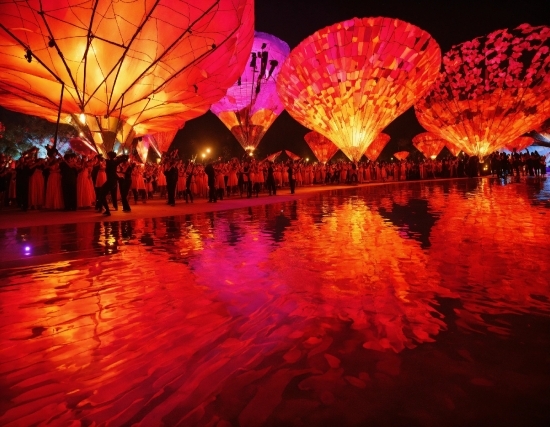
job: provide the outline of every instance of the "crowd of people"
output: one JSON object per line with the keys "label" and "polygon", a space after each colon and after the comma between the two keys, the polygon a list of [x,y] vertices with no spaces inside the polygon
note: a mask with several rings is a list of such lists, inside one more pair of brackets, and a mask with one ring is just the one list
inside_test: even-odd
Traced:
{"label": "crowd of people", "polygon": [[546,172],[546,159],[535,152],[512,153],[493,153],[482,163],[475,157],[462,156],[437,160],[411,160],[384,162],[354,162],[337,161],[324,164],[290,160],[275,162],[267,160],[261,161],[246,157],[242,159],[234,158],[228,161],[215,161],[204,164],[179,159],[177,150],[167,154],[157,163],[142,163],[127,155],[118,155],[110,151],[105,158],[101,155],[90,157],[70,153],[62,156],[54,150],[49,150],[47,158],[38,158],[38,149],[32,148],[16,160],[0,154],[0,206],[17,206],[24,211],[31,209],[62,210],[95,209],[108,217],[112,209],[117,210],[120,202],[123,212],[131,212],[129,197],[136,204],[155,197],[165,199],[169,205],[174,206],[177,200],[193,203],[195,198],[207,198],[212,204],[229,197],[257,197],[263,192],[273,196],[284,187],[294,194],[296,187],[316,185],[329,185],[414,180],[437,178],[472,177],[482,174],[492,174],[499,177],[510,175],[544,176]]}

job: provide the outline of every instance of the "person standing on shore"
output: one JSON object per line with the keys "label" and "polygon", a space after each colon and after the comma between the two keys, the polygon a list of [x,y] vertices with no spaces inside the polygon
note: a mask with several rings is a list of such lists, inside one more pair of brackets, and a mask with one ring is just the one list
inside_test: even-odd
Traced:
{"label": "person standing on shore", "polygon": [[276,195],[276,185],[274,175],[273,162],[269,161],[268,162],[266,184],[269,195]]}
{"label": "person standing on shore", "polygon": [[295,192],[295,185],[294,172],[293,161],[291,160],[290,159],[288,168],[287,170],[288,174],[288,178],[290,189],[290,194],[294,194]]}
{"label": "person standing on shore", "polygon": [[211,161],[205,168],[204,170],[208,178],[208,190],[209,198],[208,202],[211,203],[215,203],[217,202],[216,191],[215,173],[216,173],[213,165]]}
{"label": "person standing on shore", "polygon": [[106,161],[105,171],[106,175],[106,181],[101,188],[101,196],[99,202],[99,209],[104,208],[105,210],[103,214],[106,216],[110,216],[110,210],[107,201],[107,195],[111,194],[112,203],[114,211],[118,209],[117,200],[117,167],[119,162],[115,152],[111,151],[106,154],[108,158]]}

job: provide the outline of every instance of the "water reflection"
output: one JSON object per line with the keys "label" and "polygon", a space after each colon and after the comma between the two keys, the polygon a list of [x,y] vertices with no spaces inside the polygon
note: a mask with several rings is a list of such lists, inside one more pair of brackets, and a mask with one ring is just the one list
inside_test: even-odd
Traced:
{"label": "water reflection", "polygon": [[[270,425],[457,425],[522,424],[549,419],[548,329],[550,309],[548,281],[550,250],[546,210],[529,185],[496,185],[490,181],[461,181],[363,188],[322,194],[304,200],[203,215],[4,230],[0,241],[4,267],[0,274],[0,387],[4,404],[0,412],[0,425],[68,424],[77,420],[83,425]],[[25,246],[33,245],[32,255],[25,255]]]}

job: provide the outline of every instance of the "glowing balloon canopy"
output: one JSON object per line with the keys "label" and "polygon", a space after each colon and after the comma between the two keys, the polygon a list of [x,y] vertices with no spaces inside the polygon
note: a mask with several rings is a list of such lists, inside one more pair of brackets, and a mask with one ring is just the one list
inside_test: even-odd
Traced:
{"label": "glowing balloon canopy", "polygon": [[103,152],[112,149],[116,140],[127,145],[137,136],[156,131],[161,132],[179,128],[186,121],[205,113],[211,104],[223,97],[227,89],[238,77],[248,59],[253,39],[254,9],[253,0],[196,0],[180,1],[166,0],[150,1],[130,0],[122,1],[102,0],[78,2],[71,0],[3,0],[0,4],[0,102],[5,108],[57,121],[59,107],[61,119],[75,126]]}
{"label": "glowing balloon canopy", "polygon": [[446,141],[445,145],[454,157],[457,157],[460,153],[462,151],[460,147],[453,143],[448,141]]}
{"label": "glowing balloon canopy", "polygon": [[550,27],[534,27],[524,24],[513,30],[504,29],[453,47],[443,58],[444,70],[427,94],[415,104],[416,117],[424,128],[455,144],[467,153],[483,157],[511,142],[516,138],[540,125],[550,114]]}
{"label": "glowing balloon canopy", "polygon": [[338,148],[334,143],[324,136],[315,131],[311,131],[304,136],[304,139],[308,145],[319,162],[325,163],[331,159],[335,155],[338,150]]}
{"label": "glowing balloon canopy", "polygon": [[162,153],[168,152],[169,148],[173,141],[179,129],[162,132],[157,132],[159,133],[145,135],[144,138],[149,142],[149,146],[153,148],[159,157],[162,157]]}
{"label": "glowing balloon canopy", "polygon": [[284,108],[277,95],[275,81],[283,62],[289,54],[290,49],[287,43],[271,35],[259,32],[255,32],[250,62],[246,67],[243,73],[228,90],[226,96],[212,106],[211,109],[233,134],[245,150],[249,152],[255,150],[266,132],[274,121]]}
{"label": "glowing balloon canopy", "polygon": [[535,142],[534,138],[533,138],[529,136],[520,136],[511,142],[507,144],[504,148],[509,151],[512,152],[516,151],[517,152],[523,151],[525,149],[530,146]]}
{"label": "glowing balloon canopy", "polygon": [[409,155],[409,152],[407,151],[402,151],[394,153],[394,157],[397,159],[401,161],[405,160]]}
{"label": "glowing balloon canopy", "polygon": [[425,157],[430,159],[435,160],[446,144],[445,140],[439,136],[433,133],[429,132],[425,132],[415,136],[412,140],[413,144]]}
{"label": "glowing balloon canopy", "polygon": [[550,118],[549,118],[543,122],[541,126],[531,133],[531,134],[536,141],[548,144],[550,144]]}
{"label": "glowing balloon canopy", "polygon": [[365,156],[371,161],[376,161],[383,150],[391,138],[388,134],[380,133],[369,146],[365,152]]}
{"label": "glowing balloon canopy", "polygon": [[283,65],[277,81],[277,88],[282,101],[290,115],[303,125],[322,134],[331,140],[352,160],[358,161],[375,138],[391,121],[404,112],[426,91],[437,76],[440,66],[440,50],[438,44],[428,33],[413,25],[397,19],[379,17],[360,19],[356,18],[326,27],[303,40],[291,53]]}

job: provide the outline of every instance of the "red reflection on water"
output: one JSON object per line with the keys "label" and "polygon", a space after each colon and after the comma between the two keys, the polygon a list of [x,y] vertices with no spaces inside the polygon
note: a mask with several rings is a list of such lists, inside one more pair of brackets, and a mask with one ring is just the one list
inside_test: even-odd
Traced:
{"label": "red reflection on water", "polygon": [[[111,255],[4,271],[0,315],[0,385],[4,402],[0,414],[0,425],[67,424],[76,420],[86,425],[245,425],[353,425],[381,419],[439,424],[453,416],[466,425],[470,414],[490,413],[474,387],[494,387],[500,393],[508,393],[518,375],[475,360],[478,347],[489,355],[494,348],[462,341],[454,347],[449,343],[448,320],[439,305],[442,298],[459,302],[457,326],[503,332],[502,319],[487,321],[485,316],[535,311],[549,315],[546,259],[550,255],[544,227],[544,209],[530,204],[531,196],[516,189],[483,184],[467,193],[459,187],[417,186],[371,189],[348,196],[338,193],[298,203],[269,205],[205,216],[138,220],[81,227],[75,232],[74,255],[97,250]],[[438,218],[428,231],[431,246],[427,249],[386,218],[394,207],[416,209],[413,199],[425,199]],[[549,375],[537,371],[522,374],[523,388],[533,406],[548,395],[540,391]],[[470,405],[469,410],[458,416],[453,409]],[[89,243],[77,241],[85,235]]]}

